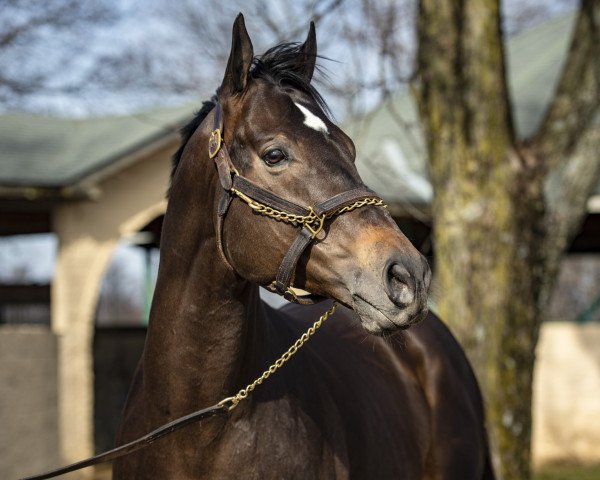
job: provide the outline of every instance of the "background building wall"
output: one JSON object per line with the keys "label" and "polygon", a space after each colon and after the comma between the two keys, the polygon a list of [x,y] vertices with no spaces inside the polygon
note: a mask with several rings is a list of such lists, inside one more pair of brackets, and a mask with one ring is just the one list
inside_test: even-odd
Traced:
{"label": "background building wall", "polygon": [[543,325],[537,349],[537,360],[534,379],[533,438],[533,460],[536,465],[554,462],[600,462],[600,348],[600,323],[578,324],[571,322],[548,322]]}
{"label": "background building wall", "polygon": [[57,411],[57,340],[47,325],[5,325],[0,328],[0,479],[14,479],[34,474],[60,462]]}

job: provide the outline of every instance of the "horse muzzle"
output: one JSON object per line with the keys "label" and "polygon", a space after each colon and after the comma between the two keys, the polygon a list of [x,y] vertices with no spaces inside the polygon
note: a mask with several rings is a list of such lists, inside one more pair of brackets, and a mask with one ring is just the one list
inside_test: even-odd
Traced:
{"label": "horse muzzle", "polygon": [[[368,332],[378,335],[390,334],[399,329],[405,329],[424,319],[428,312],[427,303],[427,297],[431,276],[431,271],[426,259],[416,250],[404,254],[398,253],[392,254],[382,263],[377,249],[373,249],[370,256],[373,269],[365,269],[355,272],[353,284],[350,288],[353,309],[359,316],[363,326]],[[381,271],[379,278],[372,272]],[[373,264],[380,264],[379,269]]]}

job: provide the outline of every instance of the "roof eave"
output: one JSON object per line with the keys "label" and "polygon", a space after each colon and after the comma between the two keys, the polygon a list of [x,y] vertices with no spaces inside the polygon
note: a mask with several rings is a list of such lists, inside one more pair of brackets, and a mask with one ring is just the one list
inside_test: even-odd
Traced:
{"label": "roof eave", "polygon": [[85,191],[96,188],[97,185],[127,168],[149,157],[158,151],[168,148],[179,141],[179,136],[176,130],[164,132],[160,135],[149,139],[143,143],[126,151],[105,160],[95,168],[70,179],[68,188],[80,191]]}
{"label": "roof eave", "polygon": [[33,185],[5,184],[0,186],[0,198],[5,199],[31,201],[62,201],[85,200],[96,200],[102,195],[98,185],[107,179],[130,166],[150,156],[155,152],[169,147],[172,143],[176,143],[179,138],[175,128],[163,132],[131,148],[126,151],[105,159],[94,168],[67,179],[62,184],[40,185]]}

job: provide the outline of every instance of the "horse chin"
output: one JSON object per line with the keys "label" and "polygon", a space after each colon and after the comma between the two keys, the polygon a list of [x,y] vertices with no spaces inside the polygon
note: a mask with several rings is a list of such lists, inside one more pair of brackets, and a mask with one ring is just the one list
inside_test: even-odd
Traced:
{"label": "horse chin", "polygon": [[415,311],[395,308],[391,309],[377,305],[357,294],[352,294],[352,308],[359,317],[362,325],[365,330],[371,334],[379,336],[385,336],[390,335],[400,330],[404,330],[418,323],[426,317],[428,310],[426,306]]}

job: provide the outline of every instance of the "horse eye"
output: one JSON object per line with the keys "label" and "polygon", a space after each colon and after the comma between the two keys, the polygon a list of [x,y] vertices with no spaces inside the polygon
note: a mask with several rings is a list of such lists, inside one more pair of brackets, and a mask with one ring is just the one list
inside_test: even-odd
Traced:
{"label": "horse eye", "polygon": [[272,149],[263,155],[263,160],[269,165],[275,165],[287,158],[285,153],[280,149]]}

